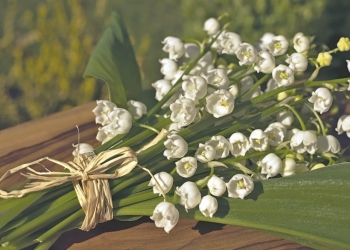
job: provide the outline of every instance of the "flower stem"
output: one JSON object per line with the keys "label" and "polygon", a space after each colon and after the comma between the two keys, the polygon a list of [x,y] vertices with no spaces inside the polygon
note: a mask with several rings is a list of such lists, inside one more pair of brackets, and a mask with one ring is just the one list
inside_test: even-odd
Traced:
{"label": "flower stem", "polygon": [[306,127],[304,122],[303,121],[301,117],[295,109],[291,106],[287,104],[283,104],[282,106],[286,107],[295,115],[299,122],[301,126],[301,129],[304,131],[306,131]]}

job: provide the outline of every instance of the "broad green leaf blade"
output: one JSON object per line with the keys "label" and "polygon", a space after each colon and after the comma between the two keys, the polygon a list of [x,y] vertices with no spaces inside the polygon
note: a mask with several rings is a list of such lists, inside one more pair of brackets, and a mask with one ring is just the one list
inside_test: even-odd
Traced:
{"label": "broad green leaf blade", "polygon": [[92,77],[101,79],[107,83],[109,90],[110,100],[115,103],[120,107],[126,108],[128,99],[139,100],[139,93],[142,89],[140,72],[138,67],[133,49],[131,45],[127,31],[122,19],[118,13],[113,12],[110,23],[104,32],[90,58],[86,69],[84,73],[84,77]]}
{"label": "broad green leaf blade", "polygon": [[[218,197],[219,209],[213,218],[206,218],[196,209],[185,212],[183,207],[178,206],[180,217],[248,227],[258,229],[307,246],[319,249],[350,249],[350,215],[349,211],[350,203],[350,163],[344,163],[290,177],[272,179],[255,183],[255,191],[243,200]],[[151,215],[155,207],[162,199],[155,199],[123,208],[117,211],[117,215]]]}

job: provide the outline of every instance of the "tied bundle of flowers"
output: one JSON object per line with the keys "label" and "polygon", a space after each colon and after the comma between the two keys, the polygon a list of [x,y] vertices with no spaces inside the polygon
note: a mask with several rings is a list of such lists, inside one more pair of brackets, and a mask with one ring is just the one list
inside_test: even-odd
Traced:
{"label": "tied bundle of flowers", "polygon": [[[96,149],[82,142],[75,145],[74,161],[66,163],[47,158],[21,165],[5,174],[0,181],[21,170],[29,181],[8,190],[1,190],[0,242],[2,246],[17,250],[37,243],[36,249],[48,249],[62,233],[76,227],[87,231],[99,223],[115,218],[119,220],[135,220],[143,216],[150,216],[157,226],[169,233],[176,225],[180,217],[244,226],[261,229],[315,248],[349,248],[348,226],[350,217],[345,211],[350,203],[348,175],[350,171],[346,158],[337,138],[330,134],[331,125],[321,116],[332,108],[334,92],[340,92],[349,100],[348,89],[350,78],[315,81],[320,70],[331,64],[333,53],[350,50],[349,38],[340,38],[336,49],[319,51],[312,38],[298,32],[291,41],[281,35],[267,33],[254,45],[243,41],[239,35],[228,30],[230,23],[224,23],[225,17],[207,19],[203,26],[207,36],[202,42],[194,40],[187,44],[177,37],[166,37],[162,43],[167,57],[160,60],[163,78],[153,83],[157,103],[148,112],[146,105],[140,101],[146,94],[140,82],[140,75],[124,24],[118,14],[114,14],[108,27],[91,57],[84,75],[103,79],[109,87],[110,100],[100,100],[93,111],[100,126],[96,138],[102,144]],[[66,169],[62,172],[36,171],[30,165],[41,164],[45,160],[52,161]],[[350,116],[342,115],[335,130],[340,134],[345,133],[350,136]],[[314,68],[312,75],[305,70]]]}

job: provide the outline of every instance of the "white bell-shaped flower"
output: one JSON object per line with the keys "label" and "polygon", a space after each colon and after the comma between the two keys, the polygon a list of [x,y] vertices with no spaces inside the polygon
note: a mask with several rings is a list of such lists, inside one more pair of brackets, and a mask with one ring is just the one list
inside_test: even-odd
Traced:
{"label": "white bell-shaped flower", "polygon": [[147,113],[147,108],[145,104],[141,102],[132,100],[129,100],[127,103],[129,112],[134,116],[134,117],[139,118],[143,115]]}
{"label": "white bell-shaped flower", "polygon": [[320,113],[321,114],[328,111],[331,106],[333,101],[333,97],[329,90],[327,88],[321,87],[322,88],[318,88],[316,91],[312,92],[312,96],[309,98],[309,102],[313,103],[314,105],[313,107],[315,111]]}
{"label": "white bell-shaped flower", "polygon": [[256,62],[258,58],[258,52],[253,45],[252,45],[248,43],[241,43],[236,51],[236,55],[239,60],[239,65],[250,65]]}
{"label": "white bell-shaped flower", "polygon": [[310,45],[310,41],[303,33],[299,32],[293,38],[294,49],[299,53],[302,53],[308,50]]}
{"label": "white bell-shaped flower", "polygon": [[[214,85],[216,87],[220,89],[227,89],[230,83],[227,75],[227,71],[224,69],[215,69],[209,71],[207,77],[208,84]],[[214,92],[210,87],[208,90],[212,90],[211,93]]]}
{"label": "white bell-shaped flower", "polygon": [[[164,194],[168,193],[171,189],[173,185],[173,178],[169,173],[165,172],[161,172],[154,175],[154,178],[151,178],[150,182],[149,182],[148,186],[153,187],[153,193],[155,194],[159,194],[160,197],[162,195],[162,191],[164,192]],[[160,190],[159,189],[157,185],[157,183],[158,183],[160,187],[163,190]]]}
{"label": "white bell-shaped flower", "polygon": [[293,53],[291,56],[287,55],[287,59],[284,61],[287,63],[289,63],[289,68],[290,68],[296,72],[304,72],[307,68],[308,64],[308,60],[307,57],[302,54],[298,53]]}
{"label": "white bell-shaped flower", "polygon": [[276,121],[280,123],[286,127],[286,128],[291,126],[294,120],[294,116],[292,112],[283,110],[283,111],[278,112],[276,116]]}
{"label": "white bell-shaped flower", "polygon": [[193,43],[185,43],[185,57],[190,58],[190,60],[195,60],[198,56],[200,53],[200,48],[197,44]]}
{"label": "white bell-shaped flower", "polygon": [[272,72],[272,76],[274,80],[275,80],[279,87],[286,86],[288,86],[294,83],[294,72],[292,69],[285,65],[279,64]]}
{"label": "white bell-shaped flower", "polygon": [[199,205],[199,209],[204,216],[213,218],[212,217],[216,212],[218,208],[218,202],[216,198],[210,195],[207,195],[202,198],[200,203]]}
{"label": "white bell-shaped flower", "polygon": [[267,32],[260,38],[260,42],[259,46],[261,50],[266,50],[264,51],[268,50],[268,46],[272,41],[275,36],[273,33]]}
{"label": "white bell-shaped flower", "polygon": [[234,55],[242,42],[242,41],[241,37],[237,34],[233,32],[222,32],[221,38],[218,43],[220,44],[221,52],[224,54]]}
{"label": "white bell-shaped flower", "polygon": [[230,136],[229,141],[231,144],[231,152],[235,157],[240,156],[244,156],[246,153],[250,148],[250,144],[248,138],[243,134],[239,132],[235,132],[237,133],[234,133]]}
{"label": "white bell-shaped flower", "polygon": [[175,158],[182,158],[188,151],[188,145],[186,141],[180,136],[175,134],[171,134],[166,137],[168,138],[164,143],[165,148],[166,146],[166,150],[164,152],[164,156],[168,158],[166,159]]}
{"label": "white bell-shaped flower", "polygon": [[210,140],[205,143],[206,145],[210,145],[215,148],[216,153],[215,157],[216,161],[217,159],[226,158],[229,154],[231,145],[228,140],[224,137],[220,135],[216,136],[213,136]]}
{"label": "white bell-shaped flower", "polygon": [[244,199],[244,197],[251,193],[254,188],[254,183],[252,177],[246,175],[240,174],[235,174],[226,185],[227,187],[228,192],[228,196],[232,198],[239,198]]}
{"label": "white bell-shaped flower", "polygon": [[110,121],[108,117],[109,113],[113,111],[115,107],[116,109],[117,107],[117,105],[110,101],[106,100],[97,100],[97,105],[93,110],[92,112],[95,114],[96,118],[95,117],[96,124],[101,124],[104,126],[110,123]]}
{"label": "white bell-shaped flower", "polygon": [[93,156],[94,152],[94,148],[89,144],[85,143],[80,143],[76,145],[74,145],[72,146],[76,148],[72,153],[72,154],[74,157],[78,155],[79,153],[79,155],[88,154],[92,154]]}
{"label": "white bell-shaped flower", "polygon": [[195,173],[197,169],[197,159],[194,157],[184,157],[175,163],[176,165],[176,171],[181,177],[186,178],[192,177]]}
{"label": "white bell-shaped flower", "polygon": [[164,228],[165,232],[169,233],[170,230],[174,228],[177,223],[179,219],[179,213],[175,206],[172,203],[168,202],[160,202],[155,208],[153,212],[153,214],[150,218],[155,222],[156,227],[160,228]]}
{"label": "white bell-shaped flower", "polygon": [[180,197],[180,199],[179,204],[185,207],[186,212],[188,212],[188,209],[191,209],[195,207],[200,203],[201,199],[201,194],[196,184],[193,182],[188,181],[188,182],[183,183],[181,187],[176,187],[175,193]]}
{"label": "white bell-shaped flower", "polygon": [[209,188],[210,194],[211,194],[218,197],[223,195],[225,193],[226,189],[226,184],[222,179],[215,175],[213,175],[209,180],[207,184],[208,190]]}
{"label": "white bell-shaped flower", "polygon": [[280,158],[275,154],[274,153],[270,153],[263,158],[260,163],[261,169],[261,173],[268,175],[266,176],[267,180],[268,178],[276,176],[277,174],[281,172],[282,168],[282,162]]}
{"label": "white bell-shaped flower", "polygon": [[155,88],[156,92],[155,99],[159,101],[169,92],[172,87],[172,85],[170,81],[168,80],[162,79],[157,81],[153,83],[152,82],[152,87]]}
{"label": "white bell-shaped flower", "polygon": [[350,60],[346,60],[347,64],[347,68],[350,74]]}
{"label": "white bell-shaped flower", "polygon": [[288,176],[294,175],[296,170],[297,165],[294,159],[288,158],[287,158],[283,160],[282,164],[282,168],[280,172],[280,173],[283,177]]}
{"label": "white bell-shaped flower", "polygon": [[270,42],[268,46],[268,50],[275,56],[283,55],[287,51],[289,44],[287,40],[284,36],[281,35],[273,37],[271,42]]}
{"label": "white bell-shaped flower", "polygon": [[328,135],[324,136],[319,136],[317,139],[317,152],[323,153],[328,152],[335,154],[339,153],[341,149],[341,146],[339,140],[332,135]]}
{"label": "white bell-shaped flower", "polygon": [[258,73],[261,72],[267,74],[271,73],[275,67],[275,59],[273,55],[270,52],[266,51],[260,51],[258,55],[258,57],[256,65],[254,66],[254,70],[258,72]]}
{"label": "white bell-shaped flower", "polygon": [[170,105],[170,109],[172,112],[170,117],[171,121],[178,123],[178,127],[183,127],[187,126],[193,122],[198,112],[198,110],[195,106],[195,102],[192,100],[184,97],[180,97],[180,98]]}
{"label": "white bell-shaped flower", "polygon": [[169,58],[176,61],[178,59],[183,56],[185,52],[185,48],[183,42],[178,38],[170,36],[167,36],[162,43],[164,44],[163,49],[164,52],[169,53]]}
{"label": "white bell-shaped flower", "polygon": [[252,148],[257,151],[265,151],[267,148],[269,143],[269,139],[267,134],[263,131],[260,129],[255,129],[255,130],[251,132],[249,139],[250,144],[251,148]]}
{"label": "white bell-shaped flower", "polygon": [[307,152],[310,154],[315,154],[315,153],[317,149],[317,137],[314,133],[313,131],[298,131],[291,139],[290,147],[296,152],[300,154]]}
{"label": "white bell-shaped flower", "polygon": [[216,151],[214,147],[213,146],[200,143],[198,148],[196,152],[195,151],[195,156],[200,162],[205,163],[209,162],[215,159],[216,153]]}
{"label": "white bell-shaped flower", "polygon": [[182,88],[184,91],[184,96],[189,99],[194,100],[198,100],[204,97],[207,93],[207,82],[203,77],[199,76],[191,76],[182,82]]}
{"label": "white bell-shaped flower", "polygon": [[212,36],[216,34],[219,30],[220,28],[220,24],[218,20],[214,18],[210,18],[206,20],[204,24],[203,30],[207,32],[208,36]]}
{"label": "white bell-shaped flower", "polygon": [[286,135],[286,128],[283,124],[279,122],[274,122],[276,123],[271,123],[264,131],[268,137],[268,141],[271,146],[278,146],[284,139]]}
{"label": "white bell-shaped flower", "polygon": [[170,59],[166,58],[164,58],[159,61],[162,65],[160,71],[164,76],[164,79],[168,80],[172,80],[175,78],[175,74],[176,74],[178,70],[178,66],[176,62]]}
{"label": "white bell-shaped flower", "polygon": [[169,131],[170,132],[177,132],[181,131],[181,127],[178,126],[178,123],[171,123],[171,124],[165,127],[165,129]]}
{"label": "white bell-shaped flower", "polygon": [[350,139],[350,115],[342,115],[339,119],[337,123],[337,128],[335,129],[338,133],[338,135],[339,135],[345,132]]}
{"label": "white bell-shaped flower", "polygon": [[206,110],[216,118],[218,118],[226,115],[231,114],[234,108],[234,98],[230,93],[229,91],[223,89],[219,89],[210,95],[206,97]]}

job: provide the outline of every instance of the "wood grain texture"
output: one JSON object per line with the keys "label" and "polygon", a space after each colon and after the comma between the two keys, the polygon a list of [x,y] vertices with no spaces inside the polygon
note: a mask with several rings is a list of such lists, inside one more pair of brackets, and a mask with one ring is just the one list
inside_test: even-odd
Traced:
{"label": "wood grain texture", "polygon": [[[144,218],[134,222],[128,222],[112,221],[100,224],[94,229],[88,232],[84,232],[77,229],[63,234],[52,248],[57,250],[64,249],[78,250],[111,249],[246,249],[274,249],[278,250],[287,249],[310,249],[299,245],[270,235],[246,228],[189,220],[180,220],[176,227],[168,234],[162,229],[156,228],[150,218]],[[73,143],[77,144],[78,136],[76,125],[80,128],[80,142],[86,142],[95,146],[99,144],[95,139],[98,127],[94,121],[94,117],[91,111],[96,103],[88,103],[88,104],[32,121],[0,131],[0,175],[4,174],[7,170],[16,166],[48,156],[61,161],[67,161],[72,160]],[[0,184],[0,188],[5,188],[21,180],[21,175],[17,174]],[[45,166],[50,169],[55,166],[49,162],[45,162]]]}

